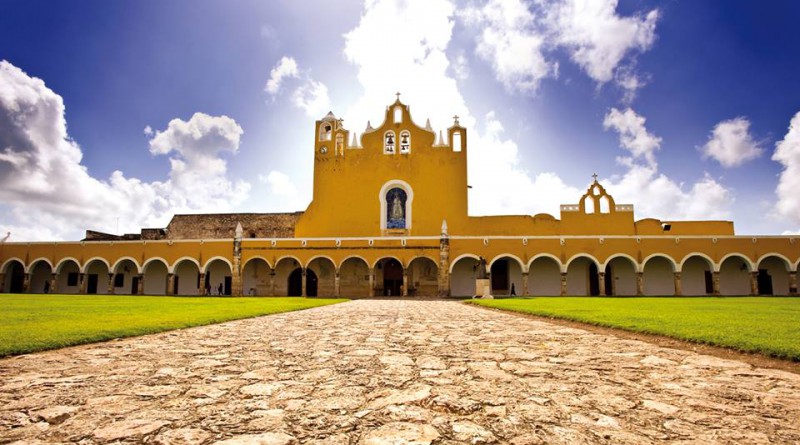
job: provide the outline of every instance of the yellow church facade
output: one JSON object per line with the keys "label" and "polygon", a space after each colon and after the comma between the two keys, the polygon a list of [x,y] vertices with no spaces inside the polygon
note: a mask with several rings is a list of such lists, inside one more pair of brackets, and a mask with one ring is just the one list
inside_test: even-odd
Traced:
{"label": "yellow church facade", "polygon": [[458,122],[438,135],[428,124],[423,127],[413,122],[408,106],[398,100],[387,107],[384,122],[374,129],[369,123],[360,137],[350,133],[332,113],[317,121],[314,131],[314,171],[313,200],[303,213],[176,215],[166,228],[144,229],[139,234],[113,235],[89,231],[84,241],[72,242],[0,243],[0,291],[16,293],[61,293],[175,295],[339,296],[346,297],[387,296],[473,296],[484,266],[495,295],[797,295],[797,271],[800,264],[800,242],[793,236],[736,236],[731,221],[685,221],[635,220],[633,206],[616,202],[595,178],[575,204],[561,205],[559,219],[547,214],[473,217],[468,215],[467,132]]}

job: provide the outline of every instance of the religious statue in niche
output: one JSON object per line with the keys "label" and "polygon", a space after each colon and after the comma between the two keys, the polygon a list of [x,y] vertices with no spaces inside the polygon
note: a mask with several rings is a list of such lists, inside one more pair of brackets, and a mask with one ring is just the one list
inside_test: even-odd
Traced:
{"label": "religious statue in niche", "polygon": [[395,137],[394,132],[390,131],[385,134],[384,154],[395,154]]}
{"label": "religious statue in niche", "polygon": [[387,220],[386,229],[406,229],[406,214],[405,207],[407,199],[406,192],[400,188],[393,188],[387,192],[386,198],[387,202]]}

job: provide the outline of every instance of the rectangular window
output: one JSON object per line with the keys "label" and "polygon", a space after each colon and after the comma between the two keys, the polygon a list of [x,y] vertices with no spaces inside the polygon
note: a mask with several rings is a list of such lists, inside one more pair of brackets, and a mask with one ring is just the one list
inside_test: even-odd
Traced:
{"label": "rectangular window", "polygon": [[79,274],[76,272],[71,272],[73,273],[68,273],[67,280],[67,286],[73,287],[78,285],[78,280]]}
{"label": "rectangular window", "polygon": [[115,275],[114,280],[114,287],[119,288],[124,286],[124,274],[119,273]]}

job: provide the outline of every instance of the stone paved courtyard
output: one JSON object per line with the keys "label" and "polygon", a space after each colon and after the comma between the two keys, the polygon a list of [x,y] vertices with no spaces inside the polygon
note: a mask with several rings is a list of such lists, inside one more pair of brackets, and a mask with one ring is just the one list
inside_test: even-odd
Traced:
{"label": "stone paved courtyard", "polygon": [[156,443],[282,444],[303,443],[336,444],[398,444],[681,443],[800,443],[800,375],[614,337],[445,301],[360,300],[344,304],[0,360],[0,443]]}

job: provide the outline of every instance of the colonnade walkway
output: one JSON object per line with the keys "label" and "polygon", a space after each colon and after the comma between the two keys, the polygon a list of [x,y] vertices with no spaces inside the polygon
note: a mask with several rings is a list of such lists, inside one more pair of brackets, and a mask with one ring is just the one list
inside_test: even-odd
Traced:
{"label": "colonnade walkway", "polygon": [[0,437],[4,443],[220,443],[421,444],[506,443],[510,444],[659,443],[800,443],[800,375],[751,365],[557,325],[450,301],[360,300],[332,306],[9,358],[0,360]]}

